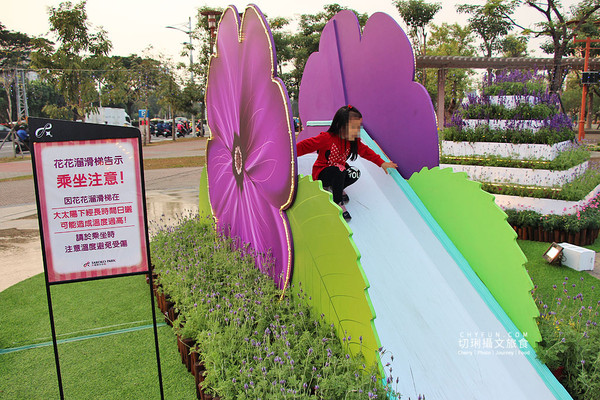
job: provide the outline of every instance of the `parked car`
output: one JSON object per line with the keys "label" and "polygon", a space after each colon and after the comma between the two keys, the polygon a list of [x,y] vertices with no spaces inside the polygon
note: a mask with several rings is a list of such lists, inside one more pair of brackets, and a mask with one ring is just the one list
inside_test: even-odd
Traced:
{"label": "parked car", "polygon": [[4,140],[8,135],[11,129],[4,125],[0,125],[0,141]]}

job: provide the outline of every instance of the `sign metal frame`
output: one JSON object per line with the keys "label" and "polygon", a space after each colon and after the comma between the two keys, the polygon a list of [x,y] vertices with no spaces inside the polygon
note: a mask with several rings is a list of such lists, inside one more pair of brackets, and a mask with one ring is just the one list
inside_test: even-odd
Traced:
{"label": "sign metal frame", "polygon": [[[137,275],[148,275],[157,366],[161,399],[164,399],[158,340],[149,244],[141,139],[139,130],[134,128],[37,118],[29,118],[31,156],[48,305],[60,398],[64,399],[51,293],[51,285]],[[93,160],[108,149],[116,149],[116,156],[109,155],[110,165],[104,165],[103,160],[75,163],[74,158]],[[116,254],[113,259],[81,263],[82,257],[100,258],[110,253]],[[94,194],[105,188],[114,193],[103,195]],[[78,250],[83,250],[83,244],[87,245],[84,251],[73,252],[68,250],[76,246]],[[80,239],[86,243],[70,245]],[[114,161],[118,157],[119,167],[114,167]],[[57,205],[59,200],[63,202],[60,207],[51,207]],[[69,203],[76,200],[77,204]],[[110,245],[108,249],[103,244]]]}

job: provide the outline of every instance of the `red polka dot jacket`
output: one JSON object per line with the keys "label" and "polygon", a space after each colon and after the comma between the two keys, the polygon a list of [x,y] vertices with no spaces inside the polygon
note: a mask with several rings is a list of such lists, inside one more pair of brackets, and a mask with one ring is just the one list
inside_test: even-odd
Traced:
{"label": "red polka dot jacket", "polygon": [[[324,168],[331,166],[337,166],[343,172],[349,165],[345,162],[350,156],[350,142],[335,135],[328,132],[322,132],[318,135],[301,141],[297,144],[297,156],[301,156],[316,151],[318,152],[318,156],[313,166],[312,173],[313,180],[317,180],[320,173]],[[381,166],[384,162],[382,158],[357,138],[358,144],[358,155],[363,158],[375,163],[377,166]]]}

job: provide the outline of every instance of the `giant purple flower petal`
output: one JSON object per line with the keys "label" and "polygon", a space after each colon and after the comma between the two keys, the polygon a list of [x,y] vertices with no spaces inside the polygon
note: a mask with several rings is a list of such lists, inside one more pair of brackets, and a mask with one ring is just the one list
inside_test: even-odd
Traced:
{"label": "giant purple flower petal", "polygon": [[[383,13],[374,13],[367,22],[362,35],[358,21],[353,12],[346,10],[339,13],[329,21],[322,32],[318,52],[312,54],[307,61],[300,88],[299,99],[300,118],[303,122],[331,120],[336,110],[347,103],[353,105],[363,113],[363,124],[368,133],[375,139],[390,159],[398,164],[400,173],[406,178],[423,167],[431,168],[439,164],[438,139],[435,113],[428,93],[423,86],[413,81],[415,65],[411,45],[404,32],[391,17]],[[307,128],[298,139],[314,136],[324,128]]]}
{"label": "giant purple flower petal", "polygon": [[231,235],[250,245],[261,254],[271,254],[275,260],[274,267],[266,267],[264,258],[257,256],[257,266],[274,277],[280,288],[284,288],[291,274],[292,252],[292,240],[288,221],[283,211],[290,205],[294,197],[296,184],[295,139],[289,101],[285,87],[280,79],[276,77],[275,47],[267,22],[256,6],[251,5],[246,8],[241,24],[236,8],[231,6],[224,12],[217,32],[216,55],[211,58],[209,70],[206,97],[208,122],[211,132],[211,137],[207,146],[207,167],[210,202],[219,226]]}

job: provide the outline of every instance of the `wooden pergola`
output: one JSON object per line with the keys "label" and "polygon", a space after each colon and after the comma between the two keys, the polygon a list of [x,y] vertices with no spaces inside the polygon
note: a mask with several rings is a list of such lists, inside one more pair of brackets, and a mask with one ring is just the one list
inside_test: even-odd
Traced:
{"label": "wooden pergola", "polygon": [[[444,105],[445,85],[446,75],[449,68],[476,69],[549,69],[555,67],[555,62],[553,58],[506,57],[508,58],[492,57],[441,56],[416,56],[416,68],[437,69],[437,84],[438,88],[437,107],[437,117],[439,125],[444,123]],[[585,61],[584,58],[565,57],[560,61],[560,65],[572,69],[583,70]],[[589,59],[589,68],[593,70],[600,70],[600,59]]]}

